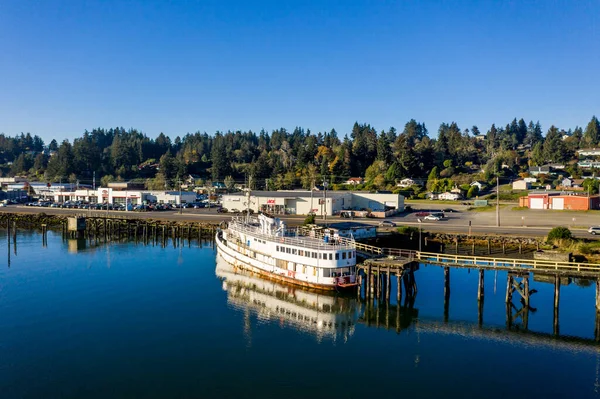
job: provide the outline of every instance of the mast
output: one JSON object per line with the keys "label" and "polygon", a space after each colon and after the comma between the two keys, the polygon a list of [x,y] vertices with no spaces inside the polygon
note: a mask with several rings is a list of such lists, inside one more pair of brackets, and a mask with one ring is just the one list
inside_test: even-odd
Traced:
{"label": "mast", "polygon": [[246,211],[246,223],[249,223],[250,208],[251,194],[251,188],[252,176],[251,174],[248,178],[248,185],[246,189],[246,202],[247,206]]}

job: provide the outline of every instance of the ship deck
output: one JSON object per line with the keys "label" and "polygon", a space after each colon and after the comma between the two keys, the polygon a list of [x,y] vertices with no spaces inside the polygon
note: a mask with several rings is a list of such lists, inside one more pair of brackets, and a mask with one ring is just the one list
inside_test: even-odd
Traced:
{"label": "ship deck", "polygon": [[339,241],[332,240],[325,242],[323,238],[318,238],[302,235],[297,235],[297,230],[287,230],[283,236],[269,235],[262,232],[260,226],[256,226],[236,220],[232,220],[229,224],[228,229],[234,231],[245,234],[268,241],[298,247],[319,250],[347,250],[356,248],[354,241],[345,240]]}

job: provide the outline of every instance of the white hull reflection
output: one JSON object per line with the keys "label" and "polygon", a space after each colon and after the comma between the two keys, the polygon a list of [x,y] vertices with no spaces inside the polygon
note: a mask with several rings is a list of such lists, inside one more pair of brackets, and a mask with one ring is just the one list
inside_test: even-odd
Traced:
{"label": "white hull reflection", "polygon": [[286,326],[315,336],[317,340],[328,339],[337,340],[342,338],[345,343],[349,337],[353,335],[358,316],[356,300],[351,298],[314,291],[310,291],[291,285],[287,285],[263,278],[233,265],[218,255],[216,265],[216,275],[222,282],[223,288],[227,293],[229,305],[234,308],[255,314],[259,321],[275,322],[282,326]]}

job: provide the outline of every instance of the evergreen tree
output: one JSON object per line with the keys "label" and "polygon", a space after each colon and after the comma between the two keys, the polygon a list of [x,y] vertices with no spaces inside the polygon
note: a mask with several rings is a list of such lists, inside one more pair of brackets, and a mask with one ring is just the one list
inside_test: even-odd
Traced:
{"label": "evergreen tree", "polygon": [[600,136],[600,122],[594,115],[586,127],[585,131],[583,135],[586,146],[593,147],[597,146],[599,144]]}

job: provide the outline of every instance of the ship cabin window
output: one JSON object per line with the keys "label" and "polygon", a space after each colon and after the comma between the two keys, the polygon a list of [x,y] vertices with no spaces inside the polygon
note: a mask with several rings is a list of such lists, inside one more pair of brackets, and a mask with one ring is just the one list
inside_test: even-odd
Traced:
{"label": "ship cabin window", "polygon": [[276,251],[279,252],[280,251],[280,247],[278,246],[276,246]]}
{"label": "ship cabin window", "polygon": [[335,260],[339,260],[339,253],[336,253],[335,256]]}
{"label": "ship cabin window", "polygon": [[296,255],[297,254],[297,250],[295,249],[293,249],[292,252],[292,254]]}
{"label": "ship cabin window", "polygon": [[317,257],[318,253],[316,252],[312,252],[312,258],[317,258],[318,256]]}
{"label": "ship cabin window", "polygon": [[327,253],[322,253],[322,259],[325,260],[327,259]]}
{"label": "ship cabin window", "polygon": [[286,253],[290,254],[291,252],[291,248],[287,247],[286,248]]}
{"label": "ship cabin window", "polygon": [[352,252],[348,252],[348,259],[351,259],[352,257]]}
{"label": "ship cabin window", "polygon": [[305,255],[306,257],[310,257],[311,255],[310,251],[305,251]]}
{"label": "ship cabin window", "polygon": [[342,259],[346,259],[346,252],[342,252]]}
{"label": "ship cabin window", "polygon": [[333,254],[331,253],[329,253],[329,260],[332,260],[333,258]]}
{"label": "ship cabin window", "polygon": [[331,275],[330,269],[323,269],[323,277],[330,277]]}
{"label": "ship cabin window", "polygon": [[304,256],[304,251],[303,250],[299,250],[298,253],[299,256]]}

